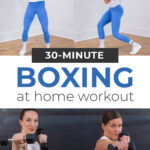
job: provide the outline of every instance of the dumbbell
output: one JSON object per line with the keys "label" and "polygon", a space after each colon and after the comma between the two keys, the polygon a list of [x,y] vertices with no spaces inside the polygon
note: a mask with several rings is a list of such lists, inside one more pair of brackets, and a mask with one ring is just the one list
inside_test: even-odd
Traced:
{"label": "dumbbell", "polygon": [[[129,146],[128,150],[136,150],[136,148],[134,142],[130,142],[129,145]],[[111,144],[108,145],[108,150],[118,150],[118,147],[113,147],[113,145]]]}
{"label": "dumbbell", "polygon": [[[43,143],[40,143],[41,150],[48,150],[48,144],[45,142],[41,142]],[[38,134],[36,135],[45,134],[45,130],[42,128],[38,128],[36,132]]]}
{"label": "dumbbell", "polygon": [[[129,146],[128,150],[136,150],[135,143],[131,141],[129,144]],[[118,150],[118,147],[113,147],[113,145],[111,144],[108,145],[108,150]],[[120,138],[124,135],[129,136],[129,134],[124,132],[123,132],[119,134],[119,136],[118,140],[120,141]]]}
{"label": "dumbbell", "polygon": [[[34,134],[27,134],[25,138],[24,137],[24,141],[28,143],[28,144],[32,144],[35,143],[35,139]],[[13,139],[4,138],[0,138],[0,145],[2,146],[6,146],[11,142],[13,142]]]}

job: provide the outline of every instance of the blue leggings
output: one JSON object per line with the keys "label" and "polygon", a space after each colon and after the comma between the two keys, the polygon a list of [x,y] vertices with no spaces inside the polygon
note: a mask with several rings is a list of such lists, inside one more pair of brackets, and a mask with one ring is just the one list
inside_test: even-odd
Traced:
{"label": "blue leggings", "polygon": [[123,7],[122,9],[121,5],[119,5],[113,8],[109,8],[109,9],[102,17],[99,22],[97,26],[98,28],[98,30],[99,38],[103,40],[105,38],[104,27],[107,24],[111,22],[112,29],[112,33],[114,37],[118,39],[127,43],[131,42],[130,41],[130,40],[131,39],[126,36],[119,33],[121,18],[123,14]]}
{"label": "blue leggings", "polygon": [[45,7],[45,2],[43,1],[39,1],[37,2],[29,2],[25,15],[24,20],[24,28],[22,36],[22,40],[23,42],[27,42],[28,38],[28,34],[30,26],[36,14],[37,14],[39,20],[42,27],[42,31],[43,29],[45,43],[50,43],[50,37],[48,29],[48,18],[47,13]]}

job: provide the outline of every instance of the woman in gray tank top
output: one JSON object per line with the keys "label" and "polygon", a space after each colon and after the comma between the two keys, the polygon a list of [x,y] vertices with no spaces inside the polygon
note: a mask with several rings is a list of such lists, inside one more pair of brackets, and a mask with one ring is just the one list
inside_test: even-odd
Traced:
{"label": "woman in gray tank top", "polygon": [[[36,109],[23,109],[20,115],[19,119],[19,123],[21,127],[21,132],[19,133],[15,133],[12,138],[13,139],[12,146],[12,150],[40,150],[40,144],[36,141],[32,144],[27,144],[24,139],[25,138],[27,134],[35,134],[36,131],[38,127],[38,113]],[[38,134],[39,141],[40,143],[47,142],[47,135],[45,134],[40,134],[39,136]]]}

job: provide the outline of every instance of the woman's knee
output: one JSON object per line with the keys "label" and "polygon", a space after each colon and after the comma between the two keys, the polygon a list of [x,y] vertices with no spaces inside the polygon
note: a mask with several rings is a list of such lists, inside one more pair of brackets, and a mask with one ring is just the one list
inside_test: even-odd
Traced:
{"label": "woman's knee", "polygon": [[101,21],[97,24],[97,28],[101,30],[105,27],[104,26],[102,22]]}
{"label": "woman's knee", "polygon": [[49,33],[48,28],[43,28],[43,31],[44,35],[48,35]]}
{"label": "woman's knee", "polygon": [[113,37],[118,39],[119,37],[119,33],[118,32],[114,32],[112,33]]}
{"label": "woman's knee", "polygon": [[24,25],[23,32],[24,33],[28,33],[29,31],[29,27],[31,26],[27,25]]}

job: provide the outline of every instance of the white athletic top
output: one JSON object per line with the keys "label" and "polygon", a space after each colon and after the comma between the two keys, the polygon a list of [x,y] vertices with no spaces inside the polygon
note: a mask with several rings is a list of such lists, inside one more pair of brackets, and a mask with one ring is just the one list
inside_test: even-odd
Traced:
{"label": "white athletic top", "polygon": [[109,140],[107,141],[112,142],[112,140],[111,140],[107,137],[106,136],[102,136],[100,139],[100,140],[104,139],[102,140]]}
{"label": "white athletic top", "polygon": [[30,2],[34,2],[43,1],[45,0],[27,0]]}
{"label": "white athletic top", "polygon": [[107,4],[109,8],[110,6],[111,8],[116,7],[116,6],[121,4],[121,0],[112,0]]}
{"label": "white athletic top", "polygon": [[40,149],[39,145],[35,142],[34,144],[27,144],[27,146],[26,150],[40,150]]}

